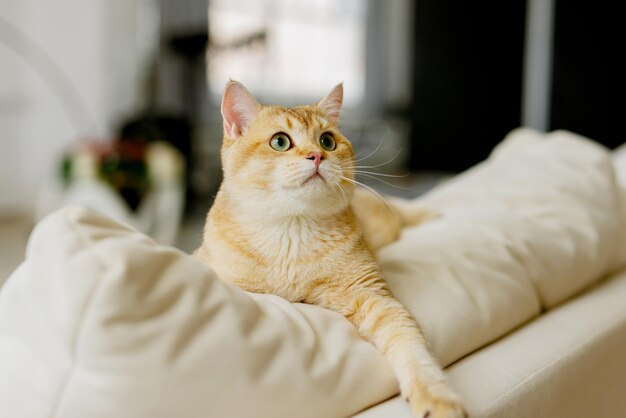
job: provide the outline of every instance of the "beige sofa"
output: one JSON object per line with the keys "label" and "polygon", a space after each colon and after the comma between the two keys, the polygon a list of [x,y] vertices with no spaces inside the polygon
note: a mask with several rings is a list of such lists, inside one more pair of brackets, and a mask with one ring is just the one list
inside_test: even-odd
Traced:
{"label": "beige sofa", "polygon": [[[606,276],[599,272],[583,274],[589,281],[582,280],[574,293],[564,295],[561,291],[569,288],[583,276],[567,273],[568,267],[563,264],[563,280],[547,292],[539,285],[534,288],[541,297],[541,311],[484,346],[463,356],[451,364],[446,370],[452,385],[460,392],[472,417],[626,417],[626,271],[623,257],[625,228],[623,221],[616,223],[618,235],[605,242],[606,248],[597,237],[593,241],[597,247],[597,257],[590,255],[584,266],[569,265],[575,270],[587,267],[610,252],[617,254],[617,259],[607,271],[616,271]],[[515,154],[515,141],[521,146],[520,155],[513,155],[513,159],[528,157],[536,159],[536,141],[564,141],[555,145],[553,159],[563,158],[565,152],[580,153],[583,158],[591,157],[594,151],[581,149],[569,141],[576,138],[565,131],[544,135],[528,130],[513,131],[501,147]],[[600,155],[599,165],[614,168],[616,216],[623,218],[626,208],[623,202],[623,191],[626,187],[626,147],[621,147],[610,155],[610,162]],[[398,396],[355,415],[360,418],[391,417],[412,417],[410,411]],[[612,192],[591,186],[587,204],[600,208],[602,199]],[[568,188],[572,191],[586,181],[588,172],[582,169],[569,185],[563,184],[556,189]],[[573,262],[550,250],[546,255],[556,257],[555,263],[567,264]],[[516,164],[512,161],[505,174],[504,183],[516,187],[509,174]],[[558,216],[565,217],[568,211],[586,203],[581,201],[559,212]],[[554,241],[563,247],[572,246],[574,234],[568,239]],[[477,176],[501,171],[478,168]],[[491,183],[487,177],[474,184],[482,188]],[[456,189],[473,197],[481,191]],[[529,199],[522,202],[530,207],[538,203],[536,199]],[[587,223],[592,217],[579,218],[579,226]],[[577,167],[574,159],[564,158],[571,167]],[[585,257],[571,247],[573,257]],[[439,199],[441,196],[428,196],[425,200]],[[547,173],[538,173],[538,181]],[[554,170],[560,177],[565,172]],[[531,170],[526,161],[522,165]],[[541,164],[541,157],[534,161]],[[546,276],[540,280],[546,284]],[[463,189],[468,185],[459,185]]]}
{"label": "beige sofa", "polygon": [[[397,383],[384,359],[341,316],[310,305],[291,304],[273,295],[251,295],[221,282],[210,269],[175,249],[157,245],[147,237],[94,212],[74,207],[59,211],[38,224],[31,237],[26,258],[0,292],[0,417],[370,417],[411,417],[408,407],[397,396]],[[409,307],[422,326],[432,349],[474,417],[626,417],[626,205],[623,181],[626,165],[597,144],[563,131],[545,135],[529,130],[513,131],[488,160],[410,204],[431,206],[443,212],[441,219],[404,231],[400,240],[381,250],[379,263],[396,297]]]}

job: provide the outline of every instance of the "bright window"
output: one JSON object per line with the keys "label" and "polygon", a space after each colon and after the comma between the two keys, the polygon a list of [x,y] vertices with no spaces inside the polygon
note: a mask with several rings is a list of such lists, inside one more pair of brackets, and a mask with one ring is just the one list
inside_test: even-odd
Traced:
{"label": "bright window", "polygon": [[[231,78],[241,81],[256,95],[267,101],[275,100],[285,104],[317,101],[338,82],[346,81],[346,105],[357,106],[363,98],[365,89],[365,35],[366,1],[360,0],[211,0],[209,8],[209,26],[211,45],[208,61],[208,71],[211,94],[220,96],[227,80]],[[256,41],[240,43],[256,34],[261,36]]]}

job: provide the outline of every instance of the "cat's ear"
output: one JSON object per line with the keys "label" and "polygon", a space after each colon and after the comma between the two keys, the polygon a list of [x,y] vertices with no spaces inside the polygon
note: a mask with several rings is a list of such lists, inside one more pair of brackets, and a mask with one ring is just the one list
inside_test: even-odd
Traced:
{"label": "cat's ear", "polygon": [[223,117],[223,123],[226,134],[229,138],[234,139],[244,134],[257,116],[262,106],[257,102],[250,92],[239,82],[231,80],[226,84],[221,106],[221,113]]}
{"label": "cat's ear", "polygon": [[343,100],[343,83],[340,83],[334,87],[328,95],[316,105],[323,110],[327,114],[329,118],[331,123],[338,124]]}

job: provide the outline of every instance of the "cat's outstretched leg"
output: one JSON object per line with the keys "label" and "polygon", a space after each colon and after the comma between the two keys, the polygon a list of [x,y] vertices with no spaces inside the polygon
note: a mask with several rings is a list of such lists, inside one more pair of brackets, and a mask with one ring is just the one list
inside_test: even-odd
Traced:
{"label": "cat's outstretched leg", "polygon": [[312,302],[341,313],[356,326],[360,335],[375,345],[388,360],[399,380],[402,395],[406,398],[414,414],[419,418],[463,418],[467,416],[458,396],[447,386],[443,372],[430,354],[417,324],[408,310],[392,296],[382,280],[363,280],[369,284],[364,289],[359,283],[344,289],[335,289],[325,292]]}

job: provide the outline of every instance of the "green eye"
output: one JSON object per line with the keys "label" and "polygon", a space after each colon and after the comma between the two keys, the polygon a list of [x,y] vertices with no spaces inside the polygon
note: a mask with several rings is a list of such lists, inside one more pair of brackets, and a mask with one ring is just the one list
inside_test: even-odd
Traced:
{"label": "green eye", "polygon": [[287,135],[283,133],[279,133],[274,135],[270,141],[270,146],[275,150],[281,152],[285,152],[291,148],[291,141]]}
{"label": "green eye", "polygon": [[322,134],[319,141],[322,148],[327,151],[332,151],[336,149],[336,143],[334,137],[329,133],[326,133]]}

